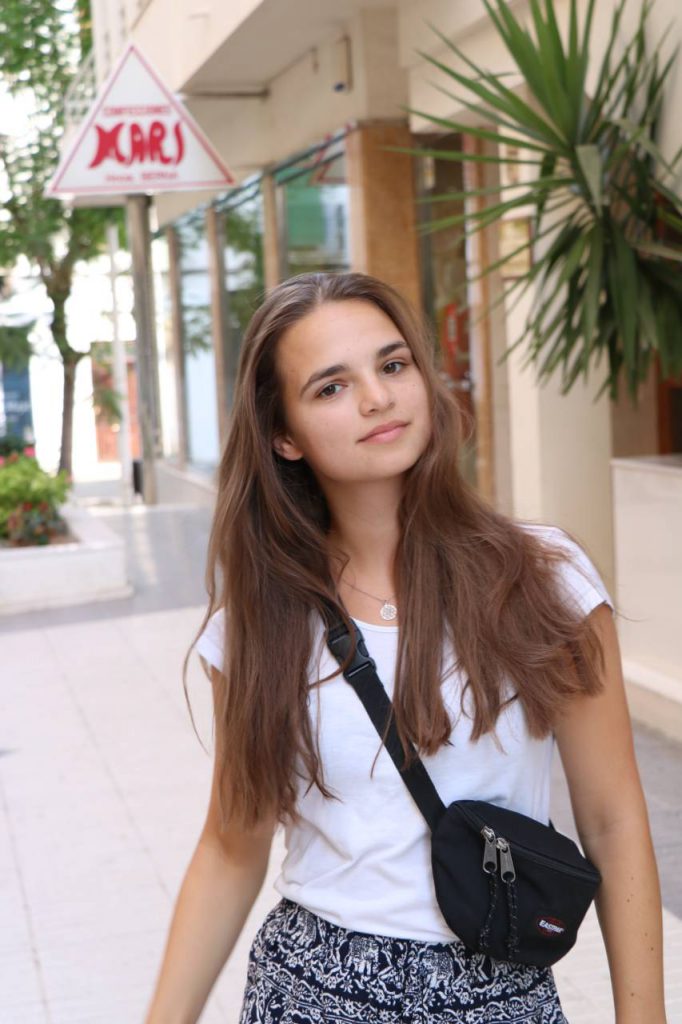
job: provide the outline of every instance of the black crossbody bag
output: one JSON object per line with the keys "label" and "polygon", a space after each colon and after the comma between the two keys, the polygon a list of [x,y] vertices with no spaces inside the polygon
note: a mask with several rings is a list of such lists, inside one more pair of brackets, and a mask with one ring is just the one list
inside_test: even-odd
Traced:
{"label": "black crossbody bag", "polygon": [[550,966],[566,954],[575,943],[578,929],[601,881],[601,875],[570,838],[525,815],[483,801],[458,799],[445,808],[420,758],[405,769],[405,757],[394,721],[392,704],[382,684],[358,627],[354,640],[341,622],[335,621],[328,630],[327,644],[342,668],[356,647],[343,675],[357,693],[381,738],[391,720],[384,744],[431,832],[432,868],[436,899],[447,924],[469,949],[503,960],[538,966]]}

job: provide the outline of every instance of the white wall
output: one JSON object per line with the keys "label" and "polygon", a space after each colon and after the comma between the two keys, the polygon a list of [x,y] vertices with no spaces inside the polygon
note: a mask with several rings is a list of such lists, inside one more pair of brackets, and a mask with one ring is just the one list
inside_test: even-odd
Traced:
{"label": "white wall", "polygon": [[618,557],[618,597],[624,617],[621,623],[621,638],[624,663],[628,677],[637,683],[664,696],[679,696],[682,685],[682,607],[681,594],[682,566],[682,535],[680,531],[680,512],[682,508],[682,455],[621,460],[615,459],[613,465],[613,484],[616,497],[616,546]]}
{"label": "white wall", "polygon": [[660,132],[661,147],[666,158],[671,160],[682,145],[682,125],[680,121],[680,112],[682,108],[682,8],[678,0],[657,0],[653,7],[650,17],[653,39],[665,37],[666,41],[664,53],[669,54],[678,46],[679,52],[667,86],[666,97],[661,119]]}
{"label": "white wall", "polygon": [[228,37],[264,0],[231,0],[227,3],[202,4],[200,8],[191,0],[153,0],[145,5],[141,0],[92,0],[95,57],[98,81],[102,81],[110,71],[127,39],[142,27],[141,44],[148,43],[150,51],[157,50],[157,65],[170,83],[174,70],[180,80],[186,78],[200,60],[208,54],[218,40]]}

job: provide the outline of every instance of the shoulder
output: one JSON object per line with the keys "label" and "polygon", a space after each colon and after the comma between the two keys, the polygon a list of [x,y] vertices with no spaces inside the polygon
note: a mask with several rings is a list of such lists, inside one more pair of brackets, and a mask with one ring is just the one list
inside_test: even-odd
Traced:
{"label": "shoulder", "polygon": [[587,615],[600,604],[605,603],[615,612],[615,604],[605,585],[598,569],[583,547],[558,526],[539,524],[520,523],[516,524],[535,535],[545,544],[559,551],[563,556],[560,560],[554,563],[557,581],[566,600],[577,606],[583,615]]}
{"label": "shoulder", "polygon": [[224,657],[225,617],[222,607],[210,617],[196,643],[196,650],[205,662],[219,671],[223,670]]}
{"label": "shoulder", "polygon": [[[196,643],[196,650],[202,659],[211,666],[222,672],[225,664],[226,623],[225,618],[225,610],[221,607],[209,618]],[[313,677],[318,678],[322,672],[321,666],[326,650],[326,631],[322,618],[316,613],[311,613],[311,626],[312,642],[309,671]]]}

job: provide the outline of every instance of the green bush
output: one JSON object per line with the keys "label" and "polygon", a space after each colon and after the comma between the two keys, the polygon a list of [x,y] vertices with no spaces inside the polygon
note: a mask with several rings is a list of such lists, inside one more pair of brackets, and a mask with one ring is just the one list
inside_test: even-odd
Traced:
{"label": "green bush", "polygon": [[[27,513],[34,508],[39,509],[41,518],[58,519],[58,507],[65,501],[70,484],[67,474],[63,472],[53,476],[42,470],[35,459],[29,456],[14,453],[6,457],[0,456],[0,538],[9,538],[8,520],[13,513]],[[20,535],[12,538],[13,543],[26,543],[25,539]],[[33,518],[28,516],[27,523]]]}
{"label": "green bush", "polygon": [[8,434],[0,437],[0,457],[7,456],[14,453],[24,454],[26,446],[26,442],[20,437],[16,435]]}

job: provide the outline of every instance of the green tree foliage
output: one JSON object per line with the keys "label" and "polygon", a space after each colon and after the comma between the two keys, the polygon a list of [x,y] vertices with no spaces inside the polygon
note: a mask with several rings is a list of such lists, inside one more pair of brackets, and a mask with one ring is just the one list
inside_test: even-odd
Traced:
{"label": "green tree foliage", "polygon": [[242,208],[231,209],[227,215],[227,238],[229,246],[241,257],[242,276],[247,278],[249,283],[231,290],[229,302],[230,319],[236,323],[241,334],[264,296],[264,264],[262,238],[262,225],[257,204],[246,203]]}
{"label": "green tree foliage", "polygon": [[71,472],[75,368],[86,353],[70,345],[65,305],[71,292],[76,263],[94,257],[104,246],[106,225],[118,214],[111,209],[73,207],[45,196],[45,188],[56,168],[64,129],[64,97],[91,45],[88,3],[83,0],[4,0],[0,8],[0,80],[7,91],[29,109],[28,130],[20,136],[0,137],[0,266],[10,268],[23,255],[38,271],[53,307],[51,333],[63,364],[64,374],[60,468]]}
{"label": "green tree foliage", "polygon": [[0,326],[0,357],[4,366],[9,369],[16,370],[25,368],[28,364],[31,353],[31,348],[29,340],[30,327]]}

